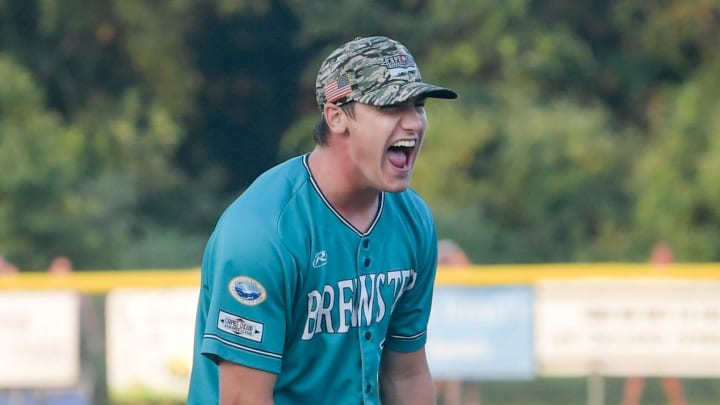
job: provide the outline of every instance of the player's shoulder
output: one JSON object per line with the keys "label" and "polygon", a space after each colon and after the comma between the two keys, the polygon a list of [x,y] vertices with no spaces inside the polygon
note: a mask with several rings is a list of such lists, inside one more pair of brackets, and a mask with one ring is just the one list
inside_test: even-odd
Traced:
{"label": "player's shoulder", "polygon": [[288,250],[284,236],[279,233],[279,225],[287,206],[295,205],[296,195],[307,183],[309,174],[305,168],[302,157],[297,157],[281,163],[263,173],[239,196],[225,209],[216,224],[206,245],[204,267],[213,268],[214,263],[251,263],[259,257],[268,262],[280,263],[278,268],[292,269],[292,252]]}
{"label": "player's shoulder", "polygon": [[298,156],[285,161],[269,169],[262,174],[227,207],[219,220],[218,225],[226,223],[241,224],[248,228],[253,229],[260,227],[264,229],[272,229],[272,224],[276,223],[282,212],[293,199],[298,190],[308,185],[309,176],[303,162],[303,156]]}
{"label": "player's shoulder", "polygon": [[414,189],[408,189],[399,193],[385,193],[385,206],[383,209],[383,216],[387,215],[390,219],[389,223],[392,223],[405,229],[409,234],[414,235],[420,239],[431,238],[435,231],[435,221],[431,209],[424,199]]}
{"label": "player's shoulder", "polygon": [[385,193],[385,205],[383,209],[383,218],[380,225],[383,232],[391,231],[396,237],[392,238],[392,243],[396,243],[411,256],[416,254],[413,268],[424,268],[429,263],[435,263],[431,253],[436,252],[436,232],[434,219],[430,207],[422,197],[412,188],[399,193]]}
{"label": "player's shoulder", "polygon": [[426,201],[413,189],[410,188],[402,192],[396,193],[385,193],[386,204],[388,209],[398,212],[402,215],[408,216],[414,220],[427,220],[432,221],[432,213],[430,208]]}

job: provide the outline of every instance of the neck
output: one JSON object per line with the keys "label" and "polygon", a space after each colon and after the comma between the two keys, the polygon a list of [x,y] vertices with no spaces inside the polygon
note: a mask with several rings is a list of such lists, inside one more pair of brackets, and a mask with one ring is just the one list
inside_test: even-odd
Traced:
{"label": "neck", "polygon": [[347,166],[348,159],[335,151],[331,151],[326,147],[316,147],[309,157],[308,164],[311,172],[318,186],[329,203],[340,215],[357,229],[363,232],[367,231],[375,218],[378,208],[380,191],[358,182],[357,174]]}

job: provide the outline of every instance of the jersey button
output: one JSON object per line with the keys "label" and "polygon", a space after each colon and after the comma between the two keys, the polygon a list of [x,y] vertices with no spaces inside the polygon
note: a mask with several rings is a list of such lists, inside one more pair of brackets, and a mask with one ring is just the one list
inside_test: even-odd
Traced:
{"label": "jersey button", "polygon": [[365,267],[369,267],[370,263],[371,263],[371,259],[369,258],[365,258],[364,265]]}
{"label": "jersey button", "polygon": [[369,383],[368,385],[366,385],[365,391],[366,393],[370,393],[372,391],[372,387]]}
{"label": "jersey button", "polygon": [[369,244],[369,240],[368,239],[364,239],[366,240],[363,240],[363,246],[364,248],[368,248]]}
{"label": "jersey button", "polygon": [[372,336],[372,333],[368,331],[366,331],[364,336],[366,340],[370,340]]}

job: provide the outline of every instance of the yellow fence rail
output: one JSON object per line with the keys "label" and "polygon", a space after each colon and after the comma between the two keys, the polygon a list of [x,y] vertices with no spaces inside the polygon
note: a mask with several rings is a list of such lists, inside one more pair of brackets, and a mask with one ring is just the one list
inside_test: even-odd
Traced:
{"label": "yellow fence rail", "polygon": [[[530,284],[546,279],[611,278],[652,278],[703,279],[720,280],[720,263],[676,264],[661,268],[646,264],[601,263],[583,264],[568,264],[493,265],[472,266],[459,268],[439,268],[436,280],[438,285],[499,285]],[[0,275],[0,290],[71,289],[93,294],[103,294],[114,288],[125,287],[150,288],[199,286],[200,280],[199,268],[179,270],[82,271],[60,276],[41,272],[26,272],[9,275]]]}

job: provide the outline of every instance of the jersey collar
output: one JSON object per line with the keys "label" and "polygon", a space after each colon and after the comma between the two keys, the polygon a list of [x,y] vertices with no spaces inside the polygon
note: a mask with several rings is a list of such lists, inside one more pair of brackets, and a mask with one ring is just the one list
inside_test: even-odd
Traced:
{"label": "jersey collar", "polygon": [[384,206],[385,193],[380,191],[379,198],[379,202],[377,211],[375,217],[367,231],[363,233],[346,220],[331,204],[324,195],[318,185],[309,167],[308,161],[310,153],[306,153],[303,157],[302,161],[311,183],[318,196],[333,214],[346,226],[360,237],[364,237],[368,235],[372,232],[379,220]]}

